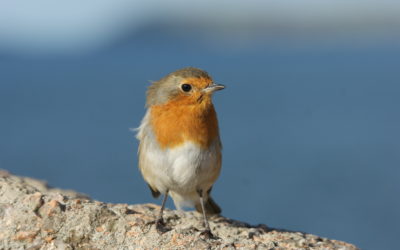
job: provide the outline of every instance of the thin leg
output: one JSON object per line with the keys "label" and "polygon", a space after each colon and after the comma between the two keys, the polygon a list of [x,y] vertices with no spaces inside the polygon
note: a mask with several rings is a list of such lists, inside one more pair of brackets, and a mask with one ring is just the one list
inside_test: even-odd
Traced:
{"label": "thin leg", "polygon": [[203,215],[204,225],[206,229],[202,232],[202,236],[203,235],[209,238],[215,238],[213,234],[211,232],[207,217],[205,211],[204,201],[203,196],[203,192],[202,190],[198,190],[199,197]]}
{"label": "thin leg", "polygon": [[147,223],[145,224],[155,224],[156,228],[157,231],[161,234],[171,230],[169,227],[167,227],[163,219],[163,213],[168,196],[168,189],[164,195],[162,202],[161,207],[158,218],[157,219]]}
{"label": "thin leg", "polygon": [[198,193],[199,193],[200,201],[201,206],[203,215],[204,225],[206,229],[210,231],[209,223],[208,222],[205,211],[204,203],[203,194],[202,190],[199,190]]}
{"label": "thin leg", "polygon": [[159,216],[157,220],[157,223],[163,223],[163,213],[165,206],[168,196],[168,189],[164,195],[162,202],[160,211]]}

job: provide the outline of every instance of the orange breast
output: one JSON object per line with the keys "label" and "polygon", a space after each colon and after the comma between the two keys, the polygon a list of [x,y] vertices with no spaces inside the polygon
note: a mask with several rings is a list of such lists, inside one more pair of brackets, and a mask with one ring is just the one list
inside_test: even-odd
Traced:
{"label": "orange breast", "polygon": [[155,105],[151,107],[151,124],[157,140],[162,148],[179,146],[183,143],[189,141],[196,143],[203,148],[206,148],[219,136],[217,116],[213,105],[210,100],[198,105],[185,105],[184,100],[177,100],[161,105]]}

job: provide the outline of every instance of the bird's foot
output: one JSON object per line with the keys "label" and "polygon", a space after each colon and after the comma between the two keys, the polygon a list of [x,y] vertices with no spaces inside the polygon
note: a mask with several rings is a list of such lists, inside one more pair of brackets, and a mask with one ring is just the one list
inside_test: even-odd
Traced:
{"label": "bird's foot", "polygon": [[202,236],[206,239],[218,239],[218,237],[217,237],[213,234],[212,233],[210,229],[207,229],[203,231],[200,234],[200,236]]}
{"label": "bird's foot", "polygon": [[167,226],[163,219],[158,219],[156,222],[156,227],[157,231],[161,234],[165,233],[171,230],[171,228]]}
{"label": "bird's foot", "polygon": [[161,218],[159,218],[159,219],[151,221],[145,224],[148,224],[146,225],[155,224],[157,232],[160,234],[166,233],[167,232],[171,230],[171,228],[167,226],[163,219]]}

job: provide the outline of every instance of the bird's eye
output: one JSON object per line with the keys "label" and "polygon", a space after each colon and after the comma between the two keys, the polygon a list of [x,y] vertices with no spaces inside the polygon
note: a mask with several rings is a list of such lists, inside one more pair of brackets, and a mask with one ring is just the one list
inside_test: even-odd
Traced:
{"label": "bird's eye", "polygon": [[193,87],[189,84],[183,84],[182,83],[181,88],[184,92],[189,92],[192,88]]}

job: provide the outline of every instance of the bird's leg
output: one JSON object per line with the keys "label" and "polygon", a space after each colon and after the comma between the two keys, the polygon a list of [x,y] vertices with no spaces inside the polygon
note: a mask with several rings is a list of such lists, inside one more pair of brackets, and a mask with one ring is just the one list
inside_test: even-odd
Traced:
{"label": "bird's leg", "polygon": [[201,234],[202,235],[206,236],[208,238],[215,238],[213,234],[211,232],[210,228],[206,214],[205,209],[203,195],[203,189],[202,191],[201,189],[197,191],[199,195],[200,202],[202,210],[204,223],[205,229]]}
{"label": "bird's leg", "polygon": [[164,195],[162,202],[160,211],[157,219],[146,223],[146,225],[153,224],[157,225],[156,226],[156,230],[161,234],[171,230],[168,226],[167,228],[166,225],[163,219],[163,213],[168,196],[168,190],[167,190]]}
{"label": "bird's leg", "polygon": [[170,230],[170,228],[166,227],[166,225],[163,219],[163,213],[168,196],[168,189],[165,193],[163,198],[161,207],[159,215],[157,220],[156,221],[156,228],[159,233],[164,233]]}
{"label": "bird's leg", "polygon": [[161,206],[160,212],[158,218],[156,222],[157,227],[158,226],[160,225],[165,226],[165,224],[163,218],[163,213],[165,206],[168,196],[168,190],[167,190],[164,195]]}

